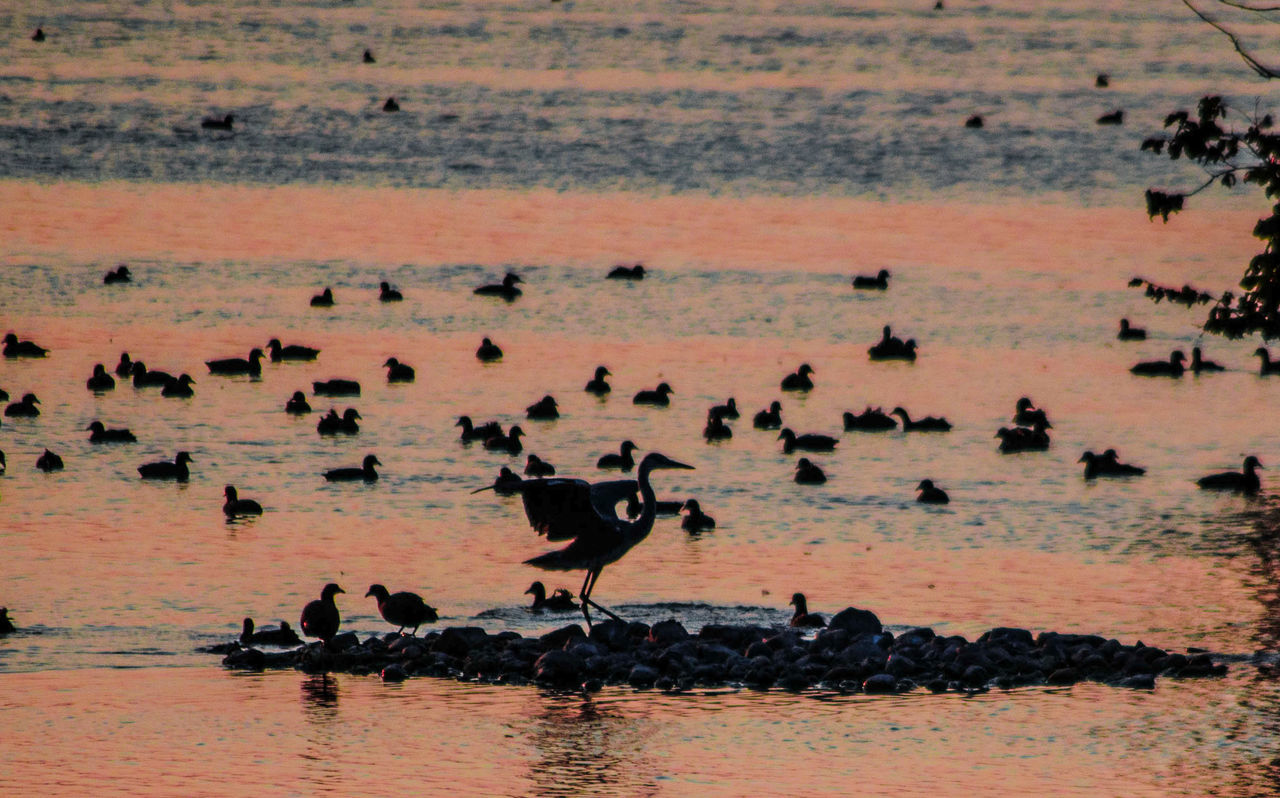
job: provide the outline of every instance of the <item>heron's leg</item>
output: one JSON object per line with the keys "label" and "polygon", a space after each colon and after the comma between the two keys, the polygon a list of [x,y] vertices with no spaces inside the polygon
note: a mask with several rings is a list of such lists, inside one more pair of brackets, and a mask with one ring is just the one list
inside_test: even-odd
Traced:
{"label": "heron's leg", "polygon": [[588,605],[594,607],[612,619],[619,622],[623,622],[619,616],[590,599],[590,594],[601,571],[597,570],[589,574],[590,585],[584,583],[584,588],[579,597],[583,604],[584,613]]}

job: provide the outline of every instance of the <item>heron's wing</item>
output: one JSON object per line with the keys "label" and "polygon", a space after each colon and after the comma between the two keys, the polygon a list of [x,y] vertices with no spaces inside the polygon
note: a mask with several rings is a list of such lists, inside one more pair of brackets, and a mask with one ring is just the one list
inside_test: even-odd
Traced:
{"label": "heron's wing", "polygon": [[540,534],[552,541],[568,540],[577,537],[584,531],[598,527],[602,520],[591,501],[591,485],[584,480],[555,478],[542,480],[525,480],[520,489],[527,518],[531,526]]}
{"label": "heron's wing", "polygon": [[590,501],[595,510],[603,519],[612,523],[620,520],[617,514],[617,507],[618,503],[627,499],[639,490],[635,479],[626,479],[589,484]]}

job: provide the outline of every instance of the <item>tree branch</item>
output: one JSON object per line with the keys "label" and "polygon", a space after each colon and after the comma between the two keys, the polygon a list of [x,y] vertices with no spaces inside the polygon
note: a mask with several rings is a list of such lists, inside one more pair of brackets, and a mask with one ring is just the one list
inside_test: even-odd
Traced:
{"label": "tree branch", "polygon": [[[1239,55],[1250,68],[1261,77],[1268,79],[1280,79],[1280,72],[1271,69],[1262,64],[1247,51],[1240,42],[1237,36],[1220,23],[1207,16],[1197,8],[1188,0],[1181,0],[1184,4],[1201,19],[1227,37]],[[1268,10],[1250,8],[1246,6],[1235,6],[1256,11]],[[1228,5],[1233,4],[1222,0],[1217,0]]]}

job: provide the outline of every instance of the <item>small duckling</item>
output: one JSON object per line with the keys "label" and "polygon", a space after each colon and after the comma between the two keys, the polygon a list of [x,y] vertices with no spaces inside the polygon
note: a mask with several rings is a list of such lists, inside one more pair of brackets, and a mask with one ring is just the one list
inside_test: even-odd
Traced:
{"label": "small duckling", "polygon": [[524,470],[525,475],[532,478],[547,478],[555,475],[555,469],[553,465],[541,459],[535,454],[528,454],[527,461]]}
{"label": "small duckling", "polygon": [[175,378],[171,374],[157,370],[149,370],[143,361],[134,360],[131,367],[132,381],[135,388],[158,387],[162,388]]}
{"label": "small duckling", "polygon": [[691,534],[695,534],[715,528],[716,524],[715,519],[703,513],[697,499],[688,499],[684,504],[685,515],[681,523],[682,529]]}
{"label": "small duckling", "polygon": [[512,426],[506,435],[499,435],[485,440],[483,444],[484,448],[491,451],[503,451],[512,456],[519,455],[523,447],[519,437],[525,436],[520,426]]}
{"label": "small duckling", "polygon": [[1012,421],[1019,426],[1033,426],[1037,424],[1042,424],[1047,428],[1052,428],[1044,410],[1035,408],[1031,399],[1024,396],[1017,401]]}
{"label": "small duckling", "polygon": [[356,420],[362,418],[357,409],[348,407],[340,417],[335,410],[331,408],[328,414],[320,419],[317,425],[317,432],[322,435],[344,434],[349,435],[359,434],[359,426]]}
{"label": "small duckling", "polygon": [[[1185,370],[1183,364],[1186,359],[1184,353],[1180,350],[1173,350],[1168,361],[1147,361],[1136,364],[1130,369],[1131,373],[1142,376],[1163,376],[1177,378],[1181,377]],[[1277,368],[1276,372],[1280,373],[1280,368]]]}
{"label": "small duckling", "polygon": [[783,450],[785,454],[790,454],[797,450],[813,452],[828,452],[834,450],[839,441],[835,438],[819,434],[810,434],[796,435],[790,428],[783,428],[777,438],[784,441]]}
{"label": "small duckling", "polygon": [[949,503],[949,497],[943,490],[935,486],[933,482],[929,479],[924,479],[919,484],[917,488],[919,492],[916,501],[920,503],[935,504],[945,504]]}
{"label": "small duckling", "polygon": [[828,480],[821,468],[806,458],[800,458],[797,463],[795,469],[794,481],[798,484],[823,484]]}
{"label": "small duckling", "polygon": [[361,467],[347,467],[334,469],[324,472],[323,476],[328,482],[353,481],[376,482],[379,477],[374,467],[383,465],[374,454],[365,455]]}
{"label": "small duckling", "polygon": [[597,396],[603,396],[611,391],[611,387],[604,378],[606,376],[611,376],[611,373],[605,366],[601,365],[595,369],[595,375],[586,385],[584,390]]}
{"label": "small duckling", "polygon": [[732,439],[732,430],[724,421],[719,414],[715,413],[715,407],[708,415],[707,421],[702,434],[704,438],[707,442],[711,442]]}
{"label": "small duckling", "polygon": [[369,587],[365,597],[374,596],[380,615],[390,624],[399,626],[398,633],[402,634],[406,627],[413,626],[410,636],[414,636],[422,623],[435,623],[438,619],[437,610],[424,602],[422,598],[415,593],[402,591],[391,594],[383,585],[375,584]]}
{"label": "small duckling", "polygon": [[[491,487],[494,491],[500,495],[511,495],[519,491],[524,481],[521,477],[513,472],[510,468],[503,466]],[[489,488],[483,488],[478,490],[484,490]]]}
{"label": "small duckling", "polygon": [[186,482],[189,477],[188,463],[193,462],[190,454],[185,451],[179,451],[173,462],[162,461],[145,464],[137,468],[141,478],[150,480],[157,479],[171,479],[181,482]]}
{"label": "small duckling", "polygon": [[714,414],[721,418],[733,420],[740,417],[734,397],[730,397],[725,404],[714,406],[710,409],[709,413]]}
{"label": "small duckling", "polygon": [[194,391],[191,387],[195,382],[188,374],[184,373],[176,378],[170,378],[164,385],[161,390],[162,397],[183,398],[189,398],[194,396]]}
{"label": "small duckling", "polygon": [[415,378],[415,370],[410,366],[399,361],[394,357],[390,357],[384,362],[383,366],[388,369],[388,383],[407,383],[414,382]]}
{"label": "small duckling", "polygon": [[754,428],[766,430],[776,429],[780,428],[782,423],[780,402],[774,400],[770,405],[768,409],[760,411],[754,416],[753,423]]}
{"label": "small duckling", "polygon": [[292,396],[286,403],[285,408],[285,412],[295,415],[303,415],[311,413],[312,409],[305,397],[303,391],[295,391]]}
{"label": "small duckling", "polygon": [[130,377],[132,374],[132,368],[133,364],[128,352],[122,352],[118,363],[114,370],[117,377]]}
{"label": "small duckling", "polygon": [[283,346],[278,338],[273,338],[268,343],[267,347],[271,362],[294,361],[314,361],[319,353],[319,349],[298,345],[291,345]]}
{"label": "small duckling", "polygon": [[502,349],[492,342],[490,338],[485,337],[476,352],[476,357],[483,362],[492,362],[501,359],[503,355]]}
{"label": "small duckling", "polygon": [[500,424],[495,421],[490,421],[478,426],[474,425],[470,416],[462,415],[454,425],[462,427],[460,440],[466,443],[477,440],[484,441],[503,434]]}
{"label": "small duckling", "polygon": [[508,272],[504,277],[501,283],[484,285],[473,290],[474,295],[487,296],[495,296],[510,302],[522,295],[522,291],[515,287],[515,283],[524,282],[517,274]]}

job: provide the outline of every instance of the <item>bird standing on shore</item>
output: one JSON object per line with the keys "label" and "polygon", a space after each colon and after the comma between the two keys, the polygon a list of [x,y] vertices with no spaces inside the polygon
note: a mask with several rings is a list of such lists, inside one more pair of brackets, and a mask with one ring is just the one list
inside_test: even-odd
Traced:
{"label": "bird standing on shore", "polygon": [[414,627],[409,636],[416,635],[418,628],[425,623],[432,623],[438,620],[437,610],[424,602],[422,598],[414,592],[402,591],[392,594],[382,584],[372,584],[365,595],[374,597],[380,614],[388,623],[399,626],[398,633],[403,634],[404,629],[409,626]]}
{"label": "bird standing on shore", "polygon": [[335,636],[340,625],[340,615],[334,600],[334,595],[346,592],[335,583],[329,583],[323,588],[321,597],[308,603],[303,609],[300,620],[300,627],[306,636],[319,638],[322,644],[327,646],[330,640]]}

